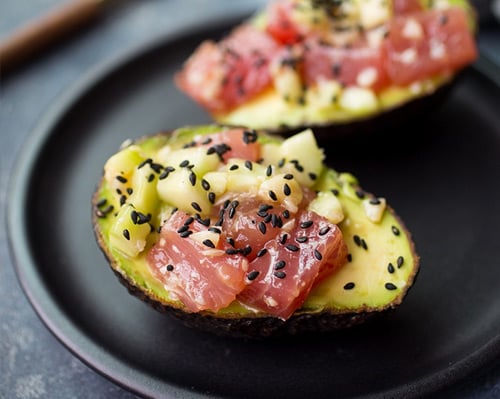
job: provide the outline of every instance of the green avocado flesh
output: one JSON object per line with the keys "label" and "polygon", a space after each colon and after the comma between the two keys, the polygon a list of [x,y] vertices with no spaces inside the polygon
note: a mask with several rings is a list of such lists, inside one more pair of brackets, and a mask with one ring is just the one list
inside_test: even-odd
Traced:
{"label": "green avocado flesh", "polygon": [[[261,154],[264,159],[263,165],[276,164],[284,154],[291,159],[298,159],[311,170],[318,171],[316,181],[305,183],[320,194],[309,207],[318,213],[340,221],[339,225],[348,248],[348,263],[314,287],[302,307],[294,315],[327,313],[334,314],[350,314],[378,312],[399,305],[413,283],[418,270],[418,260],[410,234],[384,198],[378,198],[362,191],[355,177],[347,173],[340,173],[322,164],[322,151],[317,147],[312,131],[308,130],[284,140],[278,136],[258,132],[258,141],[263,145]],[[103,176],[93,196],[95,234],[98,242],[113,269],[127,284],[149,301],[183,312],[183,304],[171,298],[161,283],[152,274],[147,264],[146,253],[159,236],[156,231],[164,218],[182,203],[190,204],[193,193],[184,194],[180,183],[171,187],[179,198],[179,204],[165,203],[157,173],[155,185],[150,183],[153,165],[161,159],[182,159],[184,147],[199,135],[217,132],[225,128],[218,125],[183,127],[172,132],[140,139],[124,147],[107,161]],[[235,300],[231,305],[217,312],[204,311],[199,313],[219,319],[257,319],[269,316],[249,309]],[[206,155],[198,162],[191,160],[199,175],[210,176],[211,160]],[[133,210],[149,217],[138,223],[132,223],[131,216]],[[215,178],[210,184],[217,185]]]}

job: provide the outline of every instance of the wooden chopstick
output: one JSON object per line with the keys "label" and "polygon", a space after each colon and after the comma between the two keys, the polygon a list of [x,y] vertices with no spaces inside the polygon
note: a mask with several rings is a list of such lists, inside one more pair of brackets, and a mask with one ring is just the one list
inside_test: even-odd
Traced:
{"label": "wooden chopstick", "polygon": [[51,10],[37,19],[17,29],[13,33],[0,43],[0,72],[4,73],[13,69],[60,39],[93,21],[99,14],[105,0],[71,0]]}

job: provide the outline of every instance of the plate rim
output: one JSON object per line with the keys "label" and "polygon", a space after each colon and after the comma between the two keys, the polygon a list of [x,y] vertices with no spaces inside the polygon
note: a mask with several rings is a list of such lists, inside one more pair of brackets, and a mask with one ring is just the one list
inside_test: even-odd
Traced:
{"label": "plate rim", "polygon": [[[41,277],[36,263],[30,253],[31,244],[25,226],[28,185],[44,146],[53,133],[61,119],[78,105],[79,101],[96,87],[119,70],[138,59],[154,52],[160,47],[184,38],[228,24],[228,20],[242,17],[246,14],[238,11],[233,15],[227,15],[211,18],[202,28],[194,21],[185,25],[180,29],[165,33],[127,49],[105,60],[87,71],[70,87],[57,97],[28,134],[15,158],[13,172],[8,178],[5,209],[7,245],[12,265],[23,292],[38,317],[56,339],[75,356],[96,372],[126,390],[145,397],[157,397],[159,391],[168,398],[184,397],[195,398],[204,398],[217,396],[195,392],[186,387],[178,387],[167,381],[160,381],[141,369],[132,369],[105,348],[100,347],[68,318],[46,286]],[[500,355],[500,332],[480,347],[455,363],[405,385],[401,385],[384,391],[362,396],[366,398],[407,397],[418,397],[436,392],[462,380],[474,372],[487,367]],[[482,55],[471,68],[500,88],[496,77],[500,76],[500,67],[492,68]],[[486,72],[493,71],[496,75]]]}

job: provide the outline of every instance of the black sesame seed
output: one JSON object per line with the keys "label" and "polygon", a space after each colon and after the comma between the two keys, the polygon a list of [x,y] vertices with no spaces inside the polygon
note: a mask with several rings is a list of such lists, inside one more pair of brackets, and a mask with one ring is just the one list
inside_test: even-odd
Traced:
{"label": "black sesame seed", "polygon": [[267,249],[265,248],[263,248],[259,250],[256,255],[257,257],[261,257],[267,253]]}
{"label": "black sesame seed", "polygon": [[155,163],[151,163],[150,166],[152,170],[156,173],[160,173],[162,171],[163,167],[161,164]]}
{"label": "black sesame seed", "polygon": [[391,263],[389,263],[387,267],[388,272],[392,274],[393,273],[395,272],[395,269],[393,264]]}
{"label": "black sesame seed", "polygon": [[264,219],[264,223],[268,223],[270,222],[272,218],[272,214],[267,214],[265,218]]}
{"label": "black sesame seed", "polygon": [[150,158],[149,158],[145,160],[140,163],[137,167],[137,169],[141,169],[143,167],[147,164],[151,164],[153,160]]}
{"label": "black sesame seed", "polygon": [[354,235],[353,238],[354,241],[357,246],[361,246],[361,239],[358,235]]}
{"label": "black sesame seed", "polygon": [[211,143],[212,142],[212,138],[211,137],[207,137],[204,141],[201,142],[202,145],[207,145]]}
{"label": "black sesame seed", "polygon": [[126,202],[127,197],[124,195],[123,194],[120,198],[119,202],[122,207]]}
{"label": "black sesame seed", "polygon": [[279,260],[274,266],[274,270],[278,270],[282,269],[286,266],[286,262],[283,260]]}
{"label": "black sesame seed", "polygon": [[107,204],[107,199],[105,198],[103,198],[97,202],[96,206],[100,208],[101,207]]}
{"label": "black sesame seed", "polygon": [[369,200],[369,204],[376,205],[382,204],[381,203],[381,201],[377,198],[373,198]]}
{"label": "black sesame seed", "polygon": [[348,262],[352,262],[352,254],[348,253],[350,254],[347,254],[347,260]]}
{"label": "black sesame seed", "polygon": [[228,213],[229,218],[232,219],[233,219],[234,215],[235,215],[236,209],[235,207],[230,207]]}
{"label": "black sesame seed", "polygon": [[183,160],[179,165],[179,167],[187,167],[189,164],[189,160]]}
{"label": "black sesame seed", "polygon": [[259,271],[252,271],[247,274],[247,279],[251,281],[255,280],[258,276],[259,275]]}
{"label": "black sesame seed", "polygon": [[277,166],[281,168],[282,167],[283,167],[286,161],[283,157],[282,159],[281,159],[278,161]]}
{"label": "black sesame seed", "polygon": [[139,219],[139,216],[137,211],[133,210],[132,210],[130,215],[131,217],[131,221],[132,219],[133,224],[137,224]]}
{"label": "black sesame seed", "polygon": [[194,222],[194,218],[191,216],[190,216],[186,218],[184,222],[184,225],[189,225]]}
{"label": "black sesame seed", "polygon": [[197,202],[192,202],[191,204],[192,208],[199,212],[203,211],[202,210],[200,206]]}
{"label": "black sesame seed", "polygon": [[182,233],[188,230],[189,228],[189,226],[188,225],[185,225],[181,226],[181,227],[177,229],[177,233]]}
{"label": "black sesame seed", "polygon": [[275,214],[272,214],[271,220],[271,224],[273,227],[277,227],[281,228],[283,225],[282,218]]}
{"label": "black sesame seed", "polygon": [[361,239],[361,247],[366,250],[368,250],[368,247],[366,241],[363,239]]}
{"label": "black sesame seed", "polygon": [[291,194],[291,190],[288,184],[286,182],[283,187],[283,193],[287,196],[289,196]]}
{"label": "black sesame seed", "polygon": [[126,240],[130,240],[130,233],[128,229],[124,229],[123,232],[123,236],[124,236]]}
{"label": "black sesame seed", "polygon": [[252,251],[252,250],[251,246],[247,245],[246,247],[240,250],[241,252],[244,256],[248,256]]}
{"label": "black sesame seed", "polygon": [[392,226],[391,228],[392,232],[395,236],[399,236],[400,235],[400,231],[396,226]]}
{"label": "black sesame seed", "polygon": [[206,191],[208,191],[210,189],[210,185],[208,181],[204,179],[202,179],[201,182],[202,188]]}
{"label": "black sesame seed", "polygon": [[305,221],[300,224],[300,227],[305,229],[311,227],[313,225],[313,221],[309,220],[307,221]]}
{"label": "black sesame seed", "polygon": [[282,214],[282,216],[286,219],[288,219],[290,216],[290,214],[288,210],[284,210]]}
{"label": "black sesame seed", "polygon": [[284,179],[289,180],[293,179],[295,177],[291,174],[285,174],[283,177]]}
{"label": "black sesame seed", "polygon": [[148,182],[150,183],[154,180],[155,176],[154,174],[150,174],[147,179]]}
{"label": "black sesame seed", "polygon": [[317,178],[317,174],[316,174],[312,172],[311,172],[308,174],[310,179],[312,180],[316,180]]}
{"label": "black sesame seed", "polygon": [[191,172],[189,176],[189,180],[192,186],[195,186],[197,178],[195,173],[193,172]]}
{"label": "black sesame seed", "polygon": [[185,238],[187,237],[193,233],[194,232],[190,230],[186,230],[188,231],[185,231],[181,233],[180,232],[180,236],[181,238]]}
{"label": "black sesame seed", "polygon": [[269,190],[268,194],[271,199],[275,201],[277,201],[277,197],[275,193],[273,192],[275,191]]}
{"label": "black sesame seed", "polygon": [[280,279],[284,279],[286,277],[286,273],[282,271],[276,271],[275,273],[274,271],[274,276]]}
{"label": "black sesame seed", "polygon": [[132,195],[133,193],[133,189],[129,187],[130,188],[126,188],[128,189],[126,190],[128,195]]}
{"label": "black sesame seed", "polygon": [[321,228],[318,233],[321,237],[322,236],[326,234],[330,231],[330,226],[325,226]]}
{"label": "black sesame seed", "polygon": [[298,243],[304,243],[308,241],[308,237],[306,236],[300,236],[302,237],[297,237],[296,240]]}
{"label": "black sesame seed", "polygon": [[286,249],[290,251],[295,252],[299,251],[299,247],[293,244],[287,244],[285,247]]}
{"label": "black sesame seed", "polygon": [[225,250],[225,253],[229,255],[232,255],[239,254],[239,250],[238,250],[234,248],[229,248]]}
{"label": "black sesame seed", "polygon": [[240,165],[234,164],[230,166],[229,170],[234,171],[232,170],[236,170],[240,167],[238,166]]}
{"label": "black sesame seed", "polygon": [[233,238],[229,237],[227,237],[226,240],[233,248],[235,245],[235,240]]}
{"label": "black sesame seed", "polygon": [[268,176],[268,177],[272,175],[272,172],[273,170],[271,165],[268,165],[266,169],[266,176]]}
{"label": "black sesame seed", "polygon": [[349,282],[345,284],[343,288],[345,289],[343,290],[351,290],[355,287],[355,283],[353,282]]}
{"label": "black sesame seed", "polygon": [[322,256],[321,252],[316,249],[314,251],[314,255],[317,260],[322,260]]}
{"label": "black sesame seed", "polygon": [[223,207],[224,211],[226,208],[227,210],[227,208],[231,202],[228,198],[227,200],[224,201],[222,209]]}
{"label": "black sesame seed", "polygon": [[403,266],[404,260],[403,256],[399,256],[397,259],[397,267],[400,268]]}
{"label": "black sesame seed", "polygon": [[122,195],[122,193],[121,189],[117,188],[116,191],[116,192],[118,195]]}
{"label": "black sesame seed", "polygon": [[117,175],[116,178],[119,182],[123,183],[127,183],[128,180],[124,177],[120,175]]}
{"label": "black sesame seed", "polygon": [[209,239],[205,239],[203,242],[204,245],[210,248],[215,248],[215,246],[213,242]]}
{"label": "black sesame seed", "polygon": [[259,210],[257,213],[257,215],[264,218],[268,216],[268,215],[267,211]]}
{"label": "black sesame seed", "polygon": [[166,268],[168,272],[169,271],[173,271],[174,270],[174,266],[172,264],[168,264]]}
{"label": "black sesame seed", "polygon": [[250,160],[246,160],[244,164],[245,164],[245,167],[251,171],[253,169],[253,165],[251,161]]}
{"label": "black sesame seed", "polygon": [[245,144],[248,144],[253,143],[257,141],[257,132],[254,130],[247,130],[243,132],[243,140]]}
{"label": "black sesame seed", "polygon": [[385,288],[388,290],[396,290],[397,288],[397,286],[392,283],[389,282],[385,284]]}
{"label": "black sesame seed", "polygon": [[279,242],[283,245],[284,245],[288,238],[288,234],[285,233],[279,238]]}
{"label": "black sesame seed", "polygon": [[365,193],[361,190],[356,190],[355,192],[356,196],[360,199],[363,199],[365,197]]}
{"label": "black sesame seed", "polygon": [[262,221],[258,223],[258,226],[259,230],[262,234],[266,234],[266,224]]}
{"label": "black sesame seed", "polygon": [[214,192],[209,192],[208,195],[208,199],[211,204],[214,204],[215,202],[216,196]]}
{"label": "black sesame seed", "polygon": [[331,192],[336,196],[338,196],[340,194],[339,190],[335,189],[331,189]]}

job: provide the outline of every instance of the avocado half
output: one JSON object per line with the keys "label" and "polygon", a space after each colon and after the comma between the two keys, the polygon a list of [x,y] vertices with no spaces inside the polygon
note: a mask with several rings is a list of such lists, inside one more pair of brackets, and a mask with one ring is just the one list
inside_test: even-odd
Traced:
{"label": "avocado half", "polygon": [[[148,267],[145,252],[158,238],[156,231],[159,226],[162,212],[170,206],[157,200],[151,201],[155,194],[133,185],[134,180],[129,181],[132,185],[124,190],[115,188],[106,177],[106,171],[98,183],[92,198],[92,218],[96,240],[114,273],[130,293],[160,312],[168,314],[190,327],[224,336],[258,338],[284,334],[296,334],[310,332],[327,332],[355,326],[398,307],[402,302],[415,280],[419,270],[419,260],[411,234],[393,209],[382,199],[363,191],[355,177],[348,173],[340,173],[330,167],[325,167],[313,189],[320,191],[328,191],[333,193],[343,207],[344,219],[338,224],[348,248],[348,261],[341,268],[314,287],[303,305],[287,321],[246,308],[237,301],[217,312],[207,311],[191,313],[177,300],[171,299],[162,284],[154,278]],[[168,144],[179,148],[192,142],[195,136],[215,132],[225,127],[216,124],[204,126],[190,126],[126,142],[117,154],[124,154],[133,147],[134,155],[121,156],[120,165],[114,165],[115,169],[143,170],[144,159],[153,159],[153,165],[158,150]],[[129,192],[139,193],[148,198],[149,223],[145,224],[149,233],[146,242],[146,249],[135,256],[125,255],[112,241],[113,230],[120,221],[120,210],[127,206],[144,206]],[[370,217],[369,204],[379,204],[381,200],[384,204],[383,213],[376,218]],[[283,140],[280,136],[259,131],[259,139],[279,143]]]}
{"label": "avocado half", "polygon": [[[350,135],[361,136],[380,133],[392,129],[404,127],[408,123],[421,117],[435,112],[452,91],[472,62],[450,70],[443,70],[405,85],[392,84],[376,91],[359,85],[345,87],[341,81],[327,78],[319,84],[314,84],[310,87],[291,71],[295,68],[286,66],[284,75],[292,73],[294,78],[279,78],[279,72],[273,79],[272,84],[244,102],[232,108],[224,110],[211,110],[207,108],[211,118],[217,123],[229,125],[242,125],[286,135],[293,134],[305,127],[312,127],[319,136],[342,138]],[[376,31],[381,25],[363,25],[363,19],[356,13],[352,16],[342,15],[343,5],[371,9],[372,13],[377,14],[376,1],[331,2],[291,0],[297,10],[303,10],[302,21],[318,19],[318,9],[324,8],[339,7],[340,14],[331,18],[335,21],[332,30],[338,30],[340,37],[348,27],[362,31]],[[471,35],[475,38],[478,28],[476,11],[469,0],[444,0],[440,2],[420,1],[424,11],[456,7],[464,10]],[[261,31],[265,31],[269,10],[265,8],[241,25],[250,25]],[[184,85],[177,80],[177,84],[182,91],[195,98]],[[380,2],[385,7],[392,2]],[[183,75],[182,69],[178,75]]]}

